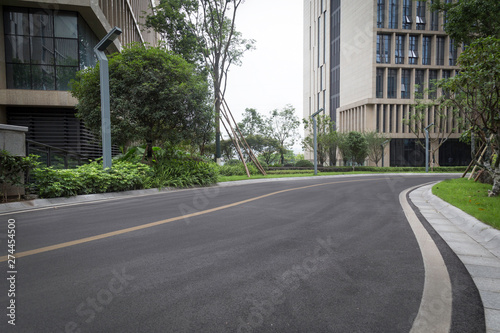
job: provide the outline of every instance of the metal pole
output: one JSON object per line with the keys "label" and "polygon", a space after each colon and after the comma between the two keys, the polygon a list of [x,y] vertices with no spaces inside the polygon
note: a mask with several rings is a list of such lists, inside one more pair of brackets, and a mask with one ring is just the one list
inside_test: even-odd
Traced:
{"label": "metal pole", "polygon": [[317,124],[316,119],[315,117],[325,109],[322,108],[313,114],[311,116],[313,120],[313,136],[314,156],[314,175],[317,175]]}
{"label": "metal pole", "polygon": [[428,128],[434,125],[434,123],[432,123],[426,127],[425,128],[426,144],[426,150],[425,154],[426,160],[426,173],[428,173],[429,161],[429,133]]}
{"label": "metal pole", "polygon": [[95,46],[94,51],[100,63],[100,80],[101,102],[101,115],[102,137],[103,161],[103,169],[111,168],[112,164],[111,155],[111,134],[110,107],[109,84],[109,73],[108,60],[104,51],[122,32],[118,27],[115,27]]}

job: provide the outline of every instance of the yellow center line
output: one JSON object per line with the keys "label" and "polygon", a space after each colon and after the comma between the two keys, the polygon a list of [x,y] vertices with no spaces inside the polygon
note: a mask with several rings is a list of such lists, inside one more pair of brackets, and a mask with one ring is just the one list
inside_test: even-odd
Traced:
{"label": "yellow center line", "polygon": [[[75,240],[44,247],[27,251],[16,253],[15,258],[19,258],[32,255],[68,247],[94,241],[131,232],[156,226],[184,219],[202,215],[226,209],[261,199],[283,193],[315,187],[343,183],[382,180],[378,179],[365,179],[340,181],[317,184],[294,188],[278,191],[259,196],[233,203],[193,213],[150,223],[106,233],[98,235]],[[8,260],[8,256],[0,256],[0,262],[4,262]]]}

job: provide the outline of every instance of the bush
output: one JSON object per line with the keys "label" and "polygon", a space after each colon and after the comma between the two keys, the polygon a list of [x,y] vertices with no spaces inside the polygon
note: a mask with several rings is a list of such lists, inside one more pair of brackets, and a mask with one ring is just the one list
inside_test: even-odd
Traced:
{"label": "bush", "polygon": [[39,168],[34,170],[35,187],[39,196],[43,198],[66,197],[84,194],[114,192],[146,188],[152,173],[150,167],[141,163],[132,163],[116,161],[111,169],[103,170],[102,164],[95,161],[79,167],[75,169],[62,169],[58,170],[51,168]]}
{"label": "bush", "polygon": [[314,167],[314,163],[308,160],[300,160],[296,162],[295,167]]}
{"label": "bush", "polygon": [[[219,166],[219,171],[220,175],[225,176],[235,176],[240,175],[238,176],[246,175],[246,172],[244,166],[242,162],[238,162],[240,163],[236,165],[227,165]],[[259,174],[259,170],[252,164],[254,163],[247,163],[247,166],[251,175],[254,175]]]}
{"label": "bush", "polygon": [[236,159],[231,159],[224,163],[224,165],[232,166],[237,165],[238,165],[242,163],[240,160]]}
{"label": "bush", "polygon": [[156,151],[154,155],[154,160],[152,164],[153,172],[150,187],[160,187],[158,188],[171,186],[176,187],[185,187],[197,185],[204,186],[217,183],[218,175],[218,166],[213,162],[205,162],[199,157],[191,156],[179,150],[172,149]]}
{"label": "bush", "polygon": [[3,195],[6,202],[7,196],[6,189],[10,186],[25,187],[28,185],[24,183],[24,177],[27,172],[28,174],[30,170],[36,167],[39,163],[37,160],[38,156],[34,155],[31,155],[27,157],[21,156],[15,156],[5,150],[0,150],[0,194],[4,194]]}

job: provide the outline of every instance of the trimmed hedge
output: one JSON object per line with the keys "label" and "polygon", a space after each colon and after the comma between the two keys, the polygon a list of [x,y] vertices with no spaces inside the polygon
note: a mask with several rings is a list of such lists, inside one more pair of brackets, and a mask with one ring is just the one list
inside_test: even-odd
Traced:
{"label": "trimmed hedge", "polygon": [[[354,171],[379,172],[420,172],[425,171],[425,167],[381,167],[361,166],[357,166]],[[318,171],[323,172],[348,172],[353,171],[352,166],[334,166],[322,167],[318,166]],[[465,172],[466,168],[465,166],[460,166],[456,167],[434,167],[433,172],[452,172],[461,173]],[[268,171],[287,170],[292,170],[296,171],[307,170],[313,170],[310,168],[284,167],[270,167]],[[431,171],[430,167],[428,171]]]}

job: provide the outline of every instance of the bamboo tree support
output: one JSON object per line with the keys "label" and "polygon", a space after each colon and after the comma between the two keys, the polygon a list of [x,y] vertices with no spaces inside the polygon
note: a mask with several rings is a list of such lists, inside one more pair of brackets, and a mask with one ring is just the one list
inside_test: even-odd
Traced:
{"label": "bamboo tree support", "polygon": [[[485,145],[483,150],[482,151],[482,152],[478,160],[478,163],[481,163],[485,153],[486,153],[488,147],[489,146]],[[469,181],[473,176],[474,173],[478,166],[476,165],[478,164],[476,164],[473,169],[469,177],[468,178]]]}
{"label": "bamboo tree support", "polygon": [[475,157],[470,163],[466,170],[465,171],[462,175],[461,178],[464,178],[470,169],[471,169],[475,162],[475,159],[477,159],[478,155],[482,152],[483,149],[485,144],[483,143],[480,148],[475,155]]}
{"label": "bamboo tree support", "polygon": [[232,114],[226,101],[224,99],[223,102],[223,107],[226,111],[231,117],[240,136],[242,140],[241,139],[242,144],[247,152],[249,156],[254,164],[264,176],[267,174],[255,155],[254,154],[250,146],[247,142],[240,129]]}
{"label": "bamboo tree support", "polygon": [[[238,140],[239,140],[229,120],[222,107],[220,114],[224,117],[219,119],[221,119],[224,126],[234,145],[244,165],[245,170],[248,177],[250,178],[251,176],[249,171],[242,153],[239,145]],[[233,134],[234,139],[233,139],[224,122],[223,118],[226,118],[226,121]]]}

